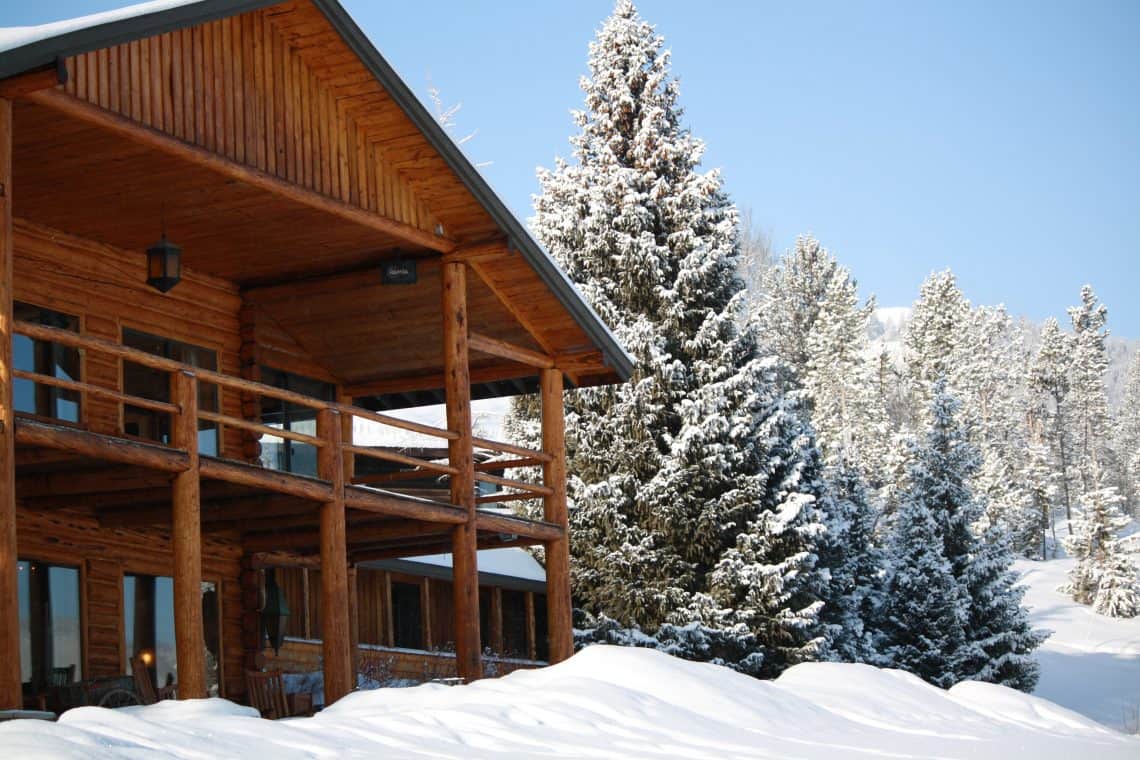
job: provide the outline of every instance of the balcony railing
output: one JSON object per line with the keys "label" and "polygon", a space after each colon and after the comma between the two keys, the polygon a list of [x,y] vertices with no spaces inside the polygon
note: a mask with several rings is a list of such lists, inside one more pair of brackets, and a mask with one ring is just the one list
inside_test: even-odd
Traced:
{"label": "balcony railing", "polygon": [[[174,391],[177,375],[188,376],[192,385],[189,394],[197,399],[197,384],[205,383],[218,388],[219,410],[226,407],[221,401],[223,391],[267,397],[314,410],[318,419],[316,434],[289,430],[221,412],[198,409],[196,414],[198,422],[217,426],[221,442],[227,429],[284,439],[322,449],[341,439],[332,433],[328,412],[337,412],[341,420],[363,419],[379,425],[425,436],[447,443],[461,438],[459,432],[402,419],[343,403],[323,400],[262,383],[192,366],[103,339],[66,330],[17,320],[13,325],[13,333],[33,339],[130,362],[167,374],[171,378],[172,402],[125,393],[117,388],[18,369],[12,371],[12,377],[78,394],[82,409],[91,397],[171,416],[171,426],[183,410]],[[475,498],[481,504],[540,498],[554,493],[550,486],[500,476],[489,472],[536,467],[551,461],[550,454],[504,442],[477,437],[472,439],[473,449],[516,458],[476,464],[475,480],[494,484],[510,490]],[[366,457],[400,465],[407,468],[384,474],[384,481],[393,483],[425,477],[429,474],[455,476],[460,472],[452,463],[412,456],[391,449],[359,446],[348,440],[339,443],[344,461],[355,462],[354,457]],[[375,479],[361,479],[365,483],[375,484]],[[225,450],[223,445],[218,446],[219,455]]]}

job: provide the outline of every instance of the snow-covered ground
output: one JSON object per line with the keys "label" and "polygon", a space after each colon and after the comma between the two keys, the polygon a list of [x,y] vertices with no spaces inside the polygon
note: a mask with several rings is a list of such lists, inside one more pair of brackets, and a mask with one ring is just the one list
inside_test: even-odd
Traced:
{"label": "snow-covered ground", "polygon": [[255,717],[250,709],[215,699],[115,710],[87,707],[66,712],[58,723],[23,721],[0,724],[0,744],[4,757],[129,758],[161,756],[188,758],[240,757],[303,758],[364,757],[408,758],[671,758],[728,760],[732,758],[991,758],[1140,758],[1140,742],[1042,699],[987,684],[967,683],[944,692],[904,673],[858,665],[810,664],[793,667],[775,682],[763,682],[714,665],[685,662],[651,650],[595,646],[556,666],[454,688],[438,685],[356,692],[313,718],[268,722]]}
{"label": "snow-covered ground", "polygon": [[1037,658],[1041,665],[1041,676],[1035,694],[1120,730],[1136,732],[1140,729],[1140,619],[1112,619],[1095,613],[1088,607],[1077,604],[1055,589],[1063,584],[1074,560],[1060,559],[1046,562],[1020,561],[1014,566],[1022,575],[1028,588],[1024,602],[1030,609],[1030,618],[1035,626],[1053,631],[1052,635],[1037,651]]}

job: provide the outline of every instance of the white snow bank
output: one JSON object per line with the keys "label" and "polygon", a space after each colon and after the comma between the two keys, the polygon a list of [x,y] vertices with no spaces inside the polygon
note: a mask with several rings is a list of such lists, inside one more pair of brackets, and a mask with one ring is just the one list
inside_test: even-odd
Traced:
{"label": "white snow bank", "polygon": [[1116,619],[1100,615],[1056,590],[1067,581],[1067,575],[1075,560],[1062,559],[1043,562],[1023,560],[1014,564],[1028,589],[1023,601],[1029,609],[1032,625],[1052,631],[1052,636],[1034,653],[1041,666],[1041,676],[1035,694],[1114,728],[1135,733],[1140,727],[1140,618]]}
{"label": "white snow bank", "polygon": [[[478,550],[477,565],[479,572],[493,574],[534,581],[546,581],[545,570],[530,553],[520,547],[507,547],[503,548]],[[442,554],[408,557],[405,561],[441,567],[452,568],[452,554]]]}
{"label": "white snow bank", "polygon": [[796,666],[775,682],[759,681],[717,666],[685,662],[651,650],[595,646],[556,666],[454,688],[437,685],[354,693],[313,718],[270,722],[253,717],[248,709],[214,699],[115,711],[86,707],[66,713],[58,724],[30,721],[0,724],[0,743],[6,757],[271,757],[275,759],[353,757],[418,758],[685,758],[690,760],[767,757],[826,758],[894,757],[985,758],[1140,758],[1140,739],[1123,735],[1041,699],[991,685],[969,684],[944,692],[906,674],[857,665],[815,664]]}

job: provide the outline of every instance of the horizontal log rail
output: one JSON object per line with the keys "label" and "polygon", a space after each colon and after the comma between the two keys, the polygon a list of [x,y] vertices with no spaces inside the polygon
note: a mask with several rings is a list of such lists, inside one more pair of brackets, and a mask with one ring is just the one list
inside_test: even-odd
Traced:
{"label": "horizontal log rail", "polygon": [[476,498],[476,504],[495,504],[499,503],[525,500],[540,499],[544,497],[540,494],[528,492],[513,493],[501,492],[493,495],[480,496]]}
{"label": "horizontal log rail", "polygon": [[106,398],[133,406],[158,412],[176,414],[181,411],[179,405],[145,398],[123,393],[95,385],[38,373],[15,369],[11,371],[13,377],[44,385],[72,391],[77,393],[98,396]]}
{"label": "horizontal log rail", "polygon": [[348,445],[342,448],[347,452],[366,457],[408,465],[423,470],[427,470],[452,475],[457,475],[459,471],[453,466],[409,456],[391,451]]}
{"label": "horizontal log rail", "polygon": [[214,423],[226,427],[232,427],[271,436],[309,444],[318,447],[323,447],[328,444],[325,440],[316,436],[262,424],[231,416],[212,412],[200,411],[197,417],[201,420]]}
{"label": "horizontal log rail", "polygon": [[545,496],[553,494],[553,489],[546,486],[512,479],[481,472],[475,472],[475,480],[485,482]]}
{"label": "horizontal log rail", "polygon": [[513,454],[520,457],[537,460],[540,464],[552,461],[551,456],[544,452],[504,442],[477,437],[472,438],[474,448],[483,449],[502,454]]}

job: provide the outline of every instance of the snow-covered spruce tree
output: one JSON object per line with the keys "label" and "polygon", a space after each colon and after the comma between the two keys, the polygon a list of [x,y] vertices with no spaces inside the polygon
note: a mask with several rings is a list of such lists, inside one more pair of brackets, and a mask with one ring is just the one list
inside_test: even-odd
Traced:
{"label": "snow-covered spruce tree", "polygon": [[944,554],[942,536],[943,530],[922,493],[909,491],[903,496],[894,521],[887,548],[887,574],[884,586],[884,601],[877,618],[875,637],[880,666],[906,670],[937,686],[948,688],[960,680],[957,670],[959,653],[965,645],[965,625],[967,617],[967,600]]}
{"label": "snow-covered spruce tree", "polygon": [[[571,138],[576,162],[559,161],[553,171],[539,171],[542,193],[535,200],[534,230],[635,359],[634,377],[624,385],[574,391],[566,396],[574,594],[580,608],[653,633],[666,623],[681,624],[696,620],[714,629],[733,630],[745,618],[758,643],[749,671],[761,656],[768,674],[816,652],[821,646],[815,544],[824,522],[814,502],[820,492],[818,452],[795,400],[784,397],[777,382],[779,364],[760,355],[755,324],[741,316],[747,298],[737,273],[740,257],[736,210],[723,192],[719,173],[697,171],[704,146],[684,128],[663,42],[627,0],[621,0],[590,46],[589,74],[582,82],[587,107],[574,115],[581,132]],[[713,600],[712,575],[726,564],[753,568],[749,581],[770,591],[751,608],[726,609]],[[716,595],[735,599],[731,572],[719,573]],[[534,427],[514,419],[508,429],[533,435]],[[521,403],[513,409],[516,418],[528,413]]]}
{"label": "snow-covered spruce tree", "polygon": [[1107,308],[1100,303],[1090,284],[1081,288],[1081,305],[1068,310],[1074,331],[1071,346],[1070,374],[1074,417],[1074,436],[1082,491],[1087,493],[1093,490],[1093,469],[1105,466],[1106,460],[1103,449],[1109,437],[1108,408],[1104,379],[1108,366],[1106,344],[1107,334]]}
{"label": "snow-covered spruce tree", "polygon": [[1071,372],[1071,338],[1062,332],[1056,319],[1050,317],[1043,327],[1040,346],[1030,370],[1029,387],[1038,398],[1041,420],[1041,436],[1052,452],[1059,483],[1059,495],[1065,510],[1066,519],[1070,522],[1068,534],[1072,535],[1072,521],[1074,453],[1072,426]]}
{"label": "snow-covered spruce tree", "polygon": [[1115,449],[1122,466],[1124,485],[1126,490],[1123,494],[1128,501],[1128,512],[1134,516],[1140,516],[1140,351],[1137,351],[1130,366],[1124,395],[1117,413],[1114,439]]}
{"label": "snow-covered spruce tree", "polygon": [[1097,612],[1116,617],[1133,617],[1140,613],[1140,606],[1137,602],[1137,568],[1122,543],[1118,532],[1129,523],[1128,518],[1122,515],[1119,508],[1122,499],[1113,487],[1104,485],[1104,472],[1094,463],[1091,474],[1093,487],[1082,497],[1083,510],[1073,524],[1073,535],[1064,539],[1065,550],[1077,561],[1069,574],[1069,583],[1060,589],[1079,603],[1092,605]]}
{"label": "snow-covered spruce tree", "polygon": [[867,344],[868,324],[874,312],[874,297],[860,306],[855,280],[821,244],[811,236],[800,236],[792,249],[765,276],[759,311],[760,329],[765,343],[792,367],[794,384],[802,387],[817,439],[828,463],[835,464],[842,454],[879,488],[889,437],[889,422],[872,380],[873,366],[862,356]]}
{"label": "snow-covered spruce tree", "polygon": [[871,502],[864,480],[856,468],[842,456],[824,475],[828,484],[827,498],[834,500],[827,532],[819,545],[820,563],[829,569],[830,576],[823,592],[825,605],[821,616],[824,622],[835,626],[835,633],[830,637],[826,656],[840,661],[875,663],[877,659],[871,624],[882,601],[882,574],[884,555],[877,543],[875,527],[879,512]]}
{"label": "snow-covered spruce tree", "polygon": [[933,517],[943,556],[960,593],[962,641],[952,654],[952,667],[957,680],[984,680],[1029,690],[1036,681],[1037,667],[1029,655],[1044,638],[1029,627],[1026,611],[1021,606],[1022,592],[1015,587],[1016,576],[1010,569],[1013,559],[1003,527],[995,524],[984,538],[974,534],[973,526],[983,512],[983,505],[974,497],[969,484],[980,465],[980,453],[968,436],[968,426],[961,421],[960,403],[948,390],[944,378],[934,381],[929,413],[930,426],[921,445],[913,447],[902,504],[911,512],[900,511],[893,523],[895,532],[908,530],[899,524],[922,505]]}
{"label": "snow-covered spruce tree", "polygon": [[922,430],[929,421],[923,417],[930,410],[931,392],[936,380],[943,379],[951,389],[959,390],[961,376],[970,362],[963,345],[971,319],[971,307],[957,284],[956,278],[950,270],[933,273],[923,282],[904,336],[906,379],[911,392],[910,425],[911,430]]}

